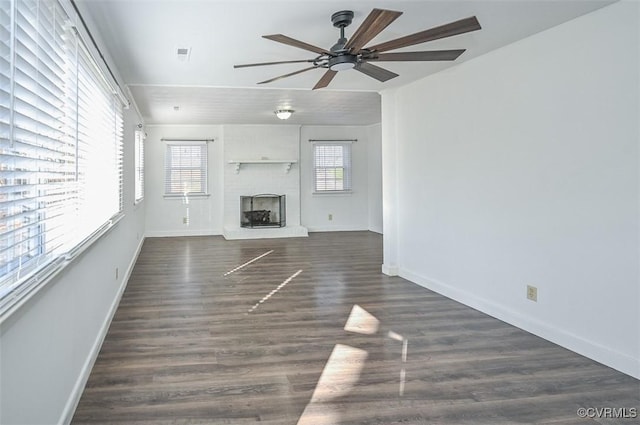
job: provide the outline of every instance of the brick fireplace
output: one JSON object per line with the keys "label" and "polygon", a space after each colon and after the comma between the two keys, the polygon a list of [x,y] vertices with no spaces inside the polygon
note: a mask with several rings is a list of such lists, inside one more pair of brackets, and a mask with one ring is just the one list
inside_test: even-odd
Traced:
{"label": "brick fireplace", "polygon": [[[299,163],[299,127],[290,125],[254,126],[225,126],[224,141],[224,223],[223,234],[226,239],[245,239],[295,237],[303,237],[308,235],[306,228],[300,225],[300,176]],[[276,196],[278,203],[273,203]],[[244,213],[251,210],[255,212]]]}

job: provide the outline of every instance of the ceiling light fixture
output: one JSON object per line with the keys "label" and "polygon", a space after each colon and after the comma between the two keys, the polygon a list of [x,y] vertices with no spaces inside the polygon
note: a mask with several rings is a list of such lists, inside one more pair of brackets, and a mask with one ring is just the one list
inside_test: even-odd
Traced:
{"label": "ceiling light fixture", "polygon": [[294,111],[295,110],[287,109],[280,109],[275,111],[274,112],[278,119],[285,120],[289,118],[290,118]]}
{"label": "ceiling light fixture", "polygon": [[357,56],[350,54],[341,54],[335,57],[329,58],[328,62],[328,66],[330,70],[335,71],[342,71],[352,69],[356,66],[357,60]]}

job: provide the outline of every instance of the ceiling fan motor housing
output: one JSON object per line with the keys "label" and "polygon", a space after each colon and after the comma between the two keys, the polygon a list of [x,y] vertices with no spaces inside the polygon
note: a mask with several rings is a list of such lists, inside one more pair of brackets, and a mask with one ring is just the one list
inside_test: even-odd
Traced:
{"label": "ceiling fan motor housing", "polygon": [[331,20],[333,24],[333,26],[339,28],[343,28],[351,24],[353,19],[354,14],[353,11],[343,10],[345,11],[340,11],[335,13],[331,16]]}

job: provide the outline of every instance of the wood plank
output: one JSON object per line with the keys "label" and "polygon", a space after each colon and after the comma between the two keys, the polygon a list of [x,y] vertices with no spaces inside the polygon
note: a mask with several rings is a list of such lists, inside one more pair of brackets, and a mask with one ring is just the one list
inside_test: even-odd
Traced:
{"label": "wood plank", "polygon": [[[268,425],[305,423],[374,424],[532,424],[632,423],[577,418],[578,407],[640,407],[639,381],[402,279],[380,274],[382,236],[368,232],[312,233],[309,238],[227,241],[217,237],[147,238],[75,414],[73,424],[149,424],[160,425],[264,423]],[[367,335],[343,329],[355,304],[379,320],[377,331]],[[323,403],[310,403],[323,371],[330,369],[339,393],[331,396],[331,385],[324,388]],[[363,363],[344,357],[336,361],[330,356],[337,345],[368,353]],[[275,252],[231,274],[224,273],[269,250]],[[303,271],[252,311],[248,310],[299,270]],[[406,359],[403,359],[403,340],[407,340]]]}

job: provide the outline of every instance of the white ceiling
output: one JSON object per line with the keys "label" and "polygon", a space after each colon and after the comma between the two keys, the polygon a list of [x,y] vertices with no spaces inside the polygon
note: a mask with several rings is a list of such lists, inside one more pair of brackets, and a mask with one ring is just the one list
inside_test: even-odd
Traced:
{"label": "white ceiling", "polygon": [[[125,84],[129,86],[146,122],[173,124],[277,123],[273,110],[286,106],[297,111],[288,122],[298,124],[370,124],[381,121],[379,91],[403,85],[592,11],[613,2],[609,0],[512,0],[434,1],[298,0],[294,1],[248,0],[223,1],[213,0],[75,0],[91,31],[100,35],[107,55],[112,57]],[[383,83],[352,70],[340,72],[326,89],[310,91],[325,71],[320,68],[258,87],[257,82],[307,67],[305,63],[234,69],[234,64],[315,58],[314,53],[264,39],[262,35],[280,33],[327,49],[337,41],[340,31],[332,26],[329,16],[339,10],[354,10],[354,23],[346,29],[346,37],[350,36],[374,7],[403,11],[402,15],[368,44],[378,43],[475,15],[482,26],[481,30],[398,50],[411,51],[467,48],[466,52],[455,62],[394,63],[387,62],[379,64],[401,76]],[[189,61],[179,61],[177,48],[191,48]]]}

